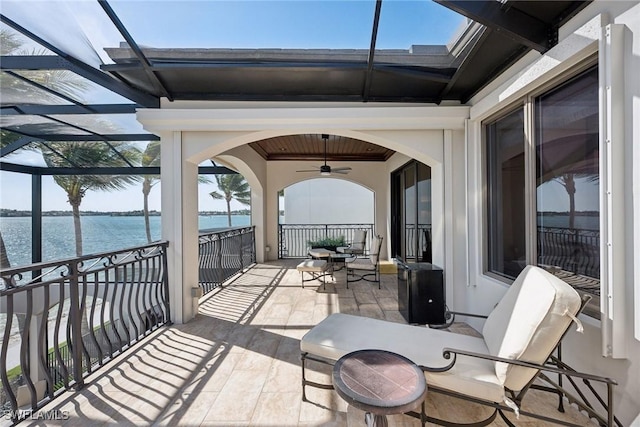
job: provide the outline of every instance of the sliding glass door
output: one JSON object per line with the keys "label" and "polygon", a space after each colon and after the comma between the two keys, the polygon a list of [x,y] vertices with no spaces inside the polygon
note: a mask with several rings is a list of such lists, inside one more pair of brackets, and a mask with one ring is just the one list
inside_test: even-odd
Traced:
{"label": "sliding glass door", "polygon": [[392,256],[401,258],[409,262],[432,262],[431,239],[431,167],[416,161],[411,161],[391,174],[391,244]]}

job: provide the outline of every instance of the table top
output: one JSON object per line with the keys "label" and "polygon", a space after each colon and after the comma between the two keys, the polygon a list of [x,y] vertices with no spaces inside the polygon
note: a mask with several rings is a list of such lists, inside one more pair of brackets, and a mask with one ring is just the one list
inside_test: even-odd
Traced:
{"label": "table top", "polygon": [[346,355],[339,359],[334,366],[333,373],[333,381],[336,391],[347,403],[365,411],[380,415],[403,413],[416,409],[425,398],[427,389],[424,374],[416,364],[401,355],[382,350],[360,350]]}

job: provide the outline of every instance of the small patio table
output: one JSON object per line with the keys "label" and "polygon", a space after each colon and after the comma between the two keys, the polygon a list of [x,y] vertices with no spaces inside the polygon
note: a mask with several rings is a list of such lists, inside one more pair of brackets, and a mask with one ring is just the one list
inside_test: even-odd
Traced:
{"label": "small patio table", "polygon": [[387,351],[370,349],[372,350],[361,350],[346,354],[337,361],[333,369],[333,384],[338,395],[351,405],[365,411],[365,422],[368,427],[388,427],[386,415],[402,413],[412,411],[425,402],[427,388],[423,371],[413,362],[403,356]]}
{"label": "small patio table", "polygon": [[[344,253],[334,253],[330,255],[329,260],[330,263],[333,271],[339,271],[344,268],[345,262],[347,259],[351,259],[355,257],[354,256],[350,254]],[[340,264],[339,268],[336,268],[336,264]]]}

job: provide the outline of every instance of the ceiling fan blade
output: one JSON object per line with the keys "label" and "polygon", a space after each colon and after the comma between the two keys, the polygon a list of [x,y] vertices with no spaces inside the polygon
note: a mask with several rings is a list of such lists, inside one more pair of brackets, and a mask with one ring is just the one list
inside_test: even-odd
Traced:
{"label": "ceiling fan blade", "polygon": [[338,167],[336,168],[332,168],[330,169],[334,172],[343,171],[349,171],[353,169],[350,167]]}
{"label": "ceiling fan blade", "polygon": [[319,169],[314,169],[312,170],[298,170],[295,172],[319,172]]}
{"label": "ceiling fan blade", "polygon": [[331,173],[342,174],[347,174],[350,172],[347,170],[338,170],[332,169]]}

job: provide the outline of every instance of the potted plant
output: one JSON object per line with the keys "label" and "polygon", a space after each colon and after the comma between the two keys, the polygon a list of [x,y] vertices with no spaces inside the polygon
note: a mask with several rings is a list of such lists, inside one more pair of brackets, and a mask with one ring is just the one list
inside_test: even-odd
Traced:
{"label": "potted plant", "polygon": [[317,248],[322,248],[336,252],[336,247],[345,246],[345,240],[343,235],[338,237],[328,237],[321,239],[310,241],[307,242],[312,249]]}

